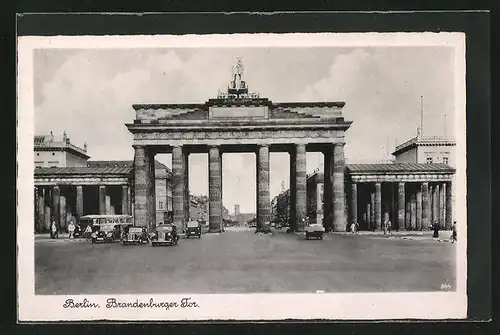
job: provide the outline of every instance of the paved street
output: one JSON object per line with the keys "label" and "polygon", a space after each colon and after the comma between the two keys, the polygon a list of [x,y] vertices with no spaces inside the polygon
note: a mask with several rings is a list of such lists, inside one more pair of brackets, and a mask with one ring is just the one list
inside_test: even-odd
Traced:
{"label": "paved street", "polygon": [[96,245],[80,240],[37,238],[35,244],[35,294],[76,294],[219,293],[280,292],[315,292],[319,290],[327,292],[375,292],[440,290],[442,284],[449,285],[454,289],[455,245],[448,242],[438,242],[427,236],[396,238],[368,235],[328,234],[321,240],[305,240],[303,235],[278,232],[272,236],[256,234],[249,230],[232,228],[221,234],[206,234],[200,239],[181,239],[177,247],[125,246],[118,244],[104,244]]}

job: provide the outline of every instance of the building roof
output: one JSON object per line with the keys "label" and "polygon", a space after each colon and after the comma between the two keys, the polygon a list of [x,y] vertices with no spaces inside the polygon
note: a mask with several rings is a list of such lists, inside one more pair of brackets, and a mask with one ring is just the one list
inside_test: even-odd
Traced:
{"label": "building roof", "polygon": [[446,164],[438,163],[434,164],[420,163],[417,164],[413,163],[394,163],[390,164],[348,164],[346,167],[350,173],[361,173],[368,172],[372,173],[403,172],[444,172],[451,173],[455,172],[455,169]]}
{"label": "building roof", "polygon": [[391,154],[395,156],[400,154],[418,146],[456,146],[456,141],[452,139],[446,137],[436,136],[424,136],[418,135],[416,136],[397,146],[396,145],[395,151]]}
{"label": "building roof", "polygon": [[[114,160],[104,161],[91,160],[87,161],[87,167],[133,167],[133,161],[131,160]],[[171,173],[171,171],[167,166],[160,162],[156,160],[155,161],[155,169],[166,169],[167,173]]]}
{"label": "building roof", "polygon": [[133,167],[120,166],[118,167],[53,167],[43,168],[45,167],[35,168],[34,172],[35,176],[56,175],[127,175],[131,173]]}

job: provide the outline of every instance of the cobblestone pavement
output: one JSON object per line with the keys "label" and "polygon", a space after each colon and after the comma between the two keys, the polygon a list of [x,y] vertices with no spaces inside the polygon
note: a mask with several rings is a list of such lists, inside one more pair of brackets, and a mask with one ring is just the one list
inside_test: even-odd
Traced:
{"label": "cobblestone pavement", "polygon": [[380,292],[403,291],[439,291],[441,287],[455,289],[455,243],[437,243],[428,233],[416,238],[385,237],[379,234],[325,234],[324,240],[305,240],[304,234],[286,234],[283,230],[271,235],[254,234],[252,230],[241,228],[228,228],[223,234],[206,234],[200,239],[181,239],[178,245],[173,247],[125,246],[118,243],[94,245],[84,240],[52,239],[43,235],[35,237],[35,294],[101,294],[196,293],[305,292]]}

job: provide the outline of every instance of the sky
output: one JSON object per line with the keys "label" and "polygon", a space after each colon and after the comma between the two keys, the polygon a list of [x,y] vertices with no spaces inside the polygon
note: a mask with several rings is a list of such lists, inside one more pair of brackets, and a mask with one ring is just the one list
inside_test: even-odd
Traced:
{"label": "sky", "polygon": [[[420,123],[421,97],[424,114],[424,135],[453,137],[454,99],[454,81],[453,48],[444,47],[377,47],[355,48],[338,47],[294,48],[232,48],[136,49],[37,49],[34,54],[35,134],[49,134],[52,130],[58,139],[65,130],[74,145],[88,144],[88,153],[93,160],[133,160],[132,136],[124,125],[132,122],[135,116],[132,104],[202,103],[216,96],[218,91],[226,88],[231,78],[231,68],[237,56],[242,59],[245,67],[244,76],[251,92],[256,92],[274,102],[345,101],[343,113],[346,120],[354,121],[346,133],[345,155],[347,163],[372,163],[388,159],[395,146],[416,135],[416,130]],[[223,204],[233,213],[235,204],[240,204],[242,212],[255,212],[255,154],[223,154]],[[190,190],[192,194],[208,194],[208,156],[194,153],[190,158]],[[270,191],[272,197],[289,185],[288,153],[271,153]],[[307,171],[312,172],[322,161],[322,154],[307,153]],[[171,155],[163,154],[155,158],[171,168]]]}

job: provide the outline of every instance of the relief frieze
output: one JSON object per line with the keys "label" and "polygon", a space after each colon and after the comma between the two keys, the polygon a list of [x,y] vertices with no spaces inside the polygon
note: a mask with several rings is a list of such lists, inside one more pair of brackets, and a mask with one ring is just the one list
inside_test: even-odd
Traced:
{"label": "relief frieze", "polygon": [[137,140],[185,140],[222,139],[227,140],[236,139],[252,139],[303,138],[322,138],[329,139],[337,137],[340,135],[341,131],[333,130],[261,130],[248,130],[234,131],[197,131],[175,132],[157,132],[137,133],[133,136]]}

